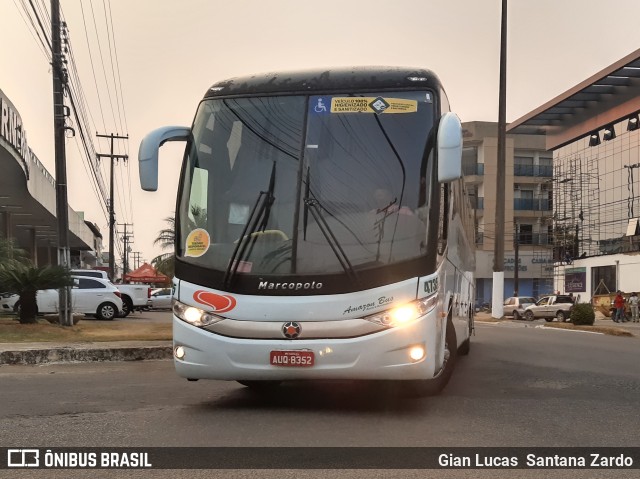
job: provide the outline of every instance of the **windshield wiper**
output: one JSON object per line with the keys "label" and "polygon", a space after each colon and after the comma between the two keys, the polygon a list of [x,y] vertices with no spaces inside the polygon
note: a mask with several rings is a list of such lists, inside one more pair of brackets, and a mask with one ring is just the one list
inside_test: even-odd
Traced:
{"label": "windshield wiper", "polygon": [[275,200],[274,192],[275,186],[276,163],[274,160],[267,191],[260,191],[250,214],[237,242],[226,270],[223,282],[226,287],[230,286],[236,274],[242,259],[247,251],[247,247],[251,245],[248,252],[249,255],[257,239],[256,232],[260,231],[264,232],[266,228],[270,214],[272,206]]}
{"label": "windshield wiper", "polygon": [[309,180],[309,170],[307,170],[306,188],[305,188],[303,220],[304,222],[304,237],[306,240],[307,215],[309,211],[317,223],[319,228],[348,277],[354,281],[359,282],[359,278],[342,247],[325,219],[321,214],[321,209],[324,209],[319,201],[311,191]]}

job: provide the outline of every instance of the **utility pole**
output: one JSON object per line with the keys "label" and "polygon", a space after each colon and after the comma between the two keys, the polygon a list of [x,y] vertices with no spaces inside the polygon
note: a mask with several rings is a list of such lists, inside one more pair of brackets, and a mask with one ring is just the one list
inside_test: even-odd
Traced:
{"label": "utility pole", "polygon": [[[59,0],[51,0],[52,56],[54,127],[56,187],[56,207],[58,254],[58,264],[63,267],[70,268],[69,229],[66,166],[65,131],[65,120],[67,111],[64,104],[64,91],[67,80],[67,73],[63,65],[66,61],[63,55],[61,37],[60,10]],[[59,323],[64,326],[73,326],[71,311],[71,287],[67,286],[59,289]]]}
{"label": "utility pole", "polygon": [[119,159],[127,160],[129,155],[114,155],[114,139],[128,139],[128,136],[120,136],[112,134],[108,135],[103,135],[96,133],[97,138],[110,138],[110,154],[97,154],[97,159],[110,158],[110,188],[109,211],[109,275],[112,281],[115,279],[115,254],[114,250],[115,236],[115,227],[116,223],[114,205],[114,160]]}
{"label": "utility pole", "polygon": [[130,235],[127,231],[127,226],[133,226],[132,224],[124,223],[117,226],[123,226],[124,231],[123,232],[124,251],[123,264],[123,284],[124,282],[124,276],[128,271],[128,255],[131,243],[130,238],[134,235],[131,233]]}
{"label": "utility pole", "polygon": [[502,0],[501,29],[500,58],[499,91],[498,136],[498,150],[496,184],[495,242],[494,247],[492,310],[492,317],[498,319],[503,316],[504,284],[504,245],[505,223],[505,179],[506,157],[506,64],[507,46],[506,42],[507,34],[507,0]]}
{"label": "utility pole", "polygon": [[137,269],[140,265],[141,252],[133,252],[134,260],[134,268]]}
{"label": "utility pole", "polygon": [[513,295],[517,297],[519,294],[519,240],[518,223],[514,221],[514,264],[515,262],[514,269],[514,291]]}

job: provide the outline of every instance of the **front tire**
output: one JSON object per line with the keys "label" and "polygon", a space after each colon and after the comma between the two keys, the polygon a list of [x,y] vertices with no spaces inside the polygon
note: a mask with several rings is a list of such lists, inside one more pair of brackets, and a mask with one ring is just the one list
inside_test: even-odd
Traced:
{"label": "front tire", "polygon": [[[416,396],[429,396],[439,394],[449,382],[457,359],[458,350],[457,345],[457,339],[454,326],[450,318],[447,321],[445,337],[445,343],[444,362],[441,369],[433,379],[413,381],[408,381],[408,389],[410,394]],[[467,341],[461,345],[462,354],[466,354],[463,349],[467,347],[467,354],[470,347],[470,341]]]}
{"label": "front tire", "polygon": [[513,319],[516,320],[520,320],[520,314],[516,311],[514,309],[513,314]]}
{"label": "front tire", "polygon": [[96,317],[100,320],[114,320],[118,314],[118,310],[114,303],[106,302],[99,305],[96,312]]}
{"label": "front tire", "polygon": [[525,313],[525,317],[527,321],[533,321],[535,319],[532,311],[526,311]]}

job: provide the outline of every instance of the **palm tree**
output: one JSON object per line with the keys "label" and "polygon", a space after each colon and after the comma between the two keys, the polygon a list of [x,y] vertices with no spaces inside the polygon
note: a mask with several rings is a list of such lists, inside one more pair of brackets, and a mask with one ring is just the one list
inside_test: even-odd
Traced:
{"label": "palm tree", "polygon": [[175,229],[175,216],[169,216],[164,219],[168,226],[160,231],[157,237],[154,241],[154,246],[159,245],[163,250],[168,249],[173,249],[174,247],[176,234]]}
{"label": "palm tree", "polygon": [[0,267],[9,267],[16,264],[29,262],[29,257],[27,252],[16,245],[14,239],[8,239],[0,238]]}
{"label": "palm tree", "polygon": [[8,291],[17,293],[19,296],[20,308],[20,314],[19,319],[21,324],[36,323],[37,305],[37,291],[44,289],[55,289],[74,284],[73,283],[69,270],[61,266],[52,266],[38,267],[34,266],[29,263],[18,263],[11,266],[6,266],[0,267],[0,288]]}
{"label": "palm tree", "polygon": [[[171,252],[161,254],[151,260],[151,264],[160,272],[171,278],[175,275],[175,254],[174,247],[176,238],[175,217],[170,215],[163,220],[167,223],[167,227],[161,230],[158,235],[153,244],[158,245],[164,250],[171,249]],[[192,205],[190,209],[191,214],[188,218],[189,228],[193,229],[200,228],[206,228],[207,222],[207,210],[196,205]]]}
{"label": "palm tree", "polygon": [[164,250],[167,249],[171,249],[171,252],[162,254],[157,256],[151,260],[151,264],[155,267],[157,271],[171,278],[174,276],[175,255],[174,251],[175,239],[176,235],[175,228],[175,217],[169,216],[164,219],[167,224],[167,227],[161,230],[158,235],[153,244],[158,245]]}

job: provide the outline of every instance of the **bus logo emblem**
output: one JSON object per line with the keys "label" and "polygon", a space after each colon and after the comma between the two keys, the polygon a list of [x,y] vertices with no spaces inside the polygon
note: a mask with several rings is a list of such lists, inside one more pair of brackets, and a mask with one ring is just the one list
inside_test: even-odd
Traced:
{"label": "bus logo emblem", "polygon": [[216,294],[212,292],[202,290],[198,290],[193,295],[193,299],[199,303],[209,306],[217,313],[227,312],[235,308],[237,302],[233,296]]}
{"label": "bus logo emblem", "polygon": [[296,322],[288,322],[283,325],[282,330],[284,336],[289,339],[294,339],[299,337],[302,329],[300,324]]}

